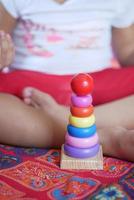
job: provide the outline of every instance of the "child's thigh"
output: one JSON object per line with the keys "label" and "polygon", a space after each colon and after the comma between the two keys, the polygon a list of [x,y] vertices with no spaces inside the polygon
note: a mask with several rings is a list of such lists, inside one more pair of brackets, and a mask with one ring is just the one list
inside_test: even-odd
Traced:
{"label": "child's thigh", "polygon": [[9,94],[5,94],[1,93],[0,96],[0,143],[4,143],[8,144],[26,146],[33,146],[31,145],[40,146],[46,146],[48,145],[51,138],[50,138],[52,131],[52,123],[47,113],[43,112],[39,109],[36,109],[23,103],[20,99],[14,96]]}

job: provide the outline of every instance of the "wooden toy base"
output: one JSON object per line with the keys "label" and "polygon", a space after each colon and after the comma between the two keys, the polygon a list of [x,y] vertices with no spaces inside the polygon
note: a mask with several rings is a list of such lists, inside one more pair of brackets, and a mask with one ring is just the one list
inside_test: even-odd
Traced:
{"label": "wooden toy base", "polygon": [[61,158],[60,168],[63,169],[80,169],[97,170],[103,170],[103,160],[102,147],[100,147],[100,149],[97,155],[94,157],[83,159],[73,158],[69,156],[67,156],[64,152],[64,145],[62,145]]}

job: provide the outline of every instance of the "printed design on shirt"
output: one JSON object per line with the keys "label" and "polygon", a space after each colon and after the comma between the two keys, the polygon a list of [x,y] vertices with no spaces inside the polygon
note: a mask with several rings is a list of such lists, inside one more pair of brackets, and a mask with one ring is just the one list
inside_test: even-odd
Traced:
{"label": "printed design on shirt", "polygon": [[64,40],[62,36],[61,36],[56,33],[51,33],[53,34],[49,34],[46,38],[48,42],[53,43],[58,43]]}
{"label": "printed design on shirt", "polygon": [[29,52],[34,55],[48,58],[53,56],[53,53],[46,49],[40,45],[35,45],[34,42],[34,36],[32,34],[28,33],[26,33],[24,37],[23,35],[23,40],[25,44],[26,45]]}
{"label": "printed design on shirt", "polygon": [[[30,21],[22,21],[22,23],[21,23],[23,27],[26,32],[24,36],[23,37],[24,44],[26,45],[27,49],[31,54],[42,57],[49,58],[53,57],[55,54],[52,47],[54,47],[54,45],[56,45],[64,41],[64,39],[55,29],[51,28],[46,28],[46,26],[44,25],[37,24]],[[40,36],[42,39],[40,43],[39,39],[36,37],[39,37],[39,35],[37,36],[33,33],[36,31],[37,31],[41,33],[41,36]]]}
{"label": "printed design on shirt", "polygon": [[97,36],[93,37],[84,36],[86,37],[81,37],[77,43],[77,44],[71,46],[70,48],[75,49],[86,49],[99,48],[98,44],[98,40],[99,38]]}
{"label": "printed design on shirt", "polygon": [[[53,43],[57,44],[59,42],[63,40],[62,36],[58,35],[55,30],[51,30],[49,34],[46,35],[45,33],[46,31],[46,27],[43,25],[33,23],[30,21],[22,21],[22,23],[26,31],[25,35],[23,36],[23,40],[29,52],[34,55],[42,57],[49,58],[54,56],[54,53],[46,48],[45,47],[46,40],[49,43]],[[37,30],[35,31],[40,31],[41,29],[41,34],[42,40],[40,44],[39,45],[39,41],[36,42],[36,35],[32,33],[32,29]],[[42,35],[45,35],[43,38]]]}
{"label": "printed design on shirt", "polygon": [[[57,53],[65,51],[69,53],[69,51],[74,50],[74,51],[81,50],[87,50],[98,49],[102,48],[102,42],[100,42],[101,35],[102,35],[104,31],[104,27],[100,28],[93,28],[93,27],[85,29],[78,25],[78,28],[75,30],[73,30],[73,27],[69,29],[69,27],[65,28],[66,27],[60,27],[58,30],[58,27],[50,27],[43,25],[37,24],[30,21],[26,21],[24,22],[22,21],[23,26],[26,31],[25,35],[23,38],[23,40],[29,52],[35,55],[43,57],[50,58],[54,56],[56,56]],[[36,36],[36,31],[38,31],[38,35]],[[38,37],[42,38],[40,39],[36,37]]]}

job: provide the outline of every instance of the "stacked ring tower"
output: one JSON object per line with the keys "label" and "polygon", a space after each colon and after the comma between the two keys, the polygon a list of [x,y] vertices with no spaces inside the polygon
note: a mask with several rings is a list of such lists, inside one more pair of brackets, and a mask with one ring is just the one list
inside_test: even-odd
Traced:
{"label": "stacked ring tower", "polygon": [[86,74],[79,74],[75,76],[74,77],[71,82],[72,93],[71,98],[71,105],[70,110],[69,123],[67,127],[67,131],[65,137],[65,145],[64,143],[63,148],[65,155],[66,155],[73,158],[79,159],[83,159],[95,157],[99,152],[100,150],[99,138],[97,132],[96,124],[95,123],[94,108],[92,104],[93,100],[92,95],[92,93],[94,85],[93,79],[90,75]]}

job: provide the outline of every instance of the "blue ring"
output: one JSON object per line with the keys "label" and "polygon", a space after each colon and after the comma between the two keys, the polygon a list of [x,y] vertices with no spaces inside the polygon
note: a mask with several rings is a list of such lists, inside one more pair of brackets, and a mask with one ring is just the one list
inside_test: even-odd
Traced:
{"label": "blue ring", "polygon": [[96,128],[97,130],[96,125],[97,124],[92,125],[91,127],[85,128],[81,128],[75,127],[69,124],[67,127],[67,130],[69,134],[70,135],[74,137],[83,138],[91,137],[92,136],[96,133]]}
{"label": "blue ring", "polygon": [[65,154],[71,157],[78,158],[89,158],[94,156],[99,152],[100,146],[101,145],[97,144],[94,146],[90,148],[85,148],[83,149],[70,146],[71,145],[64,144],[64,150]]}

